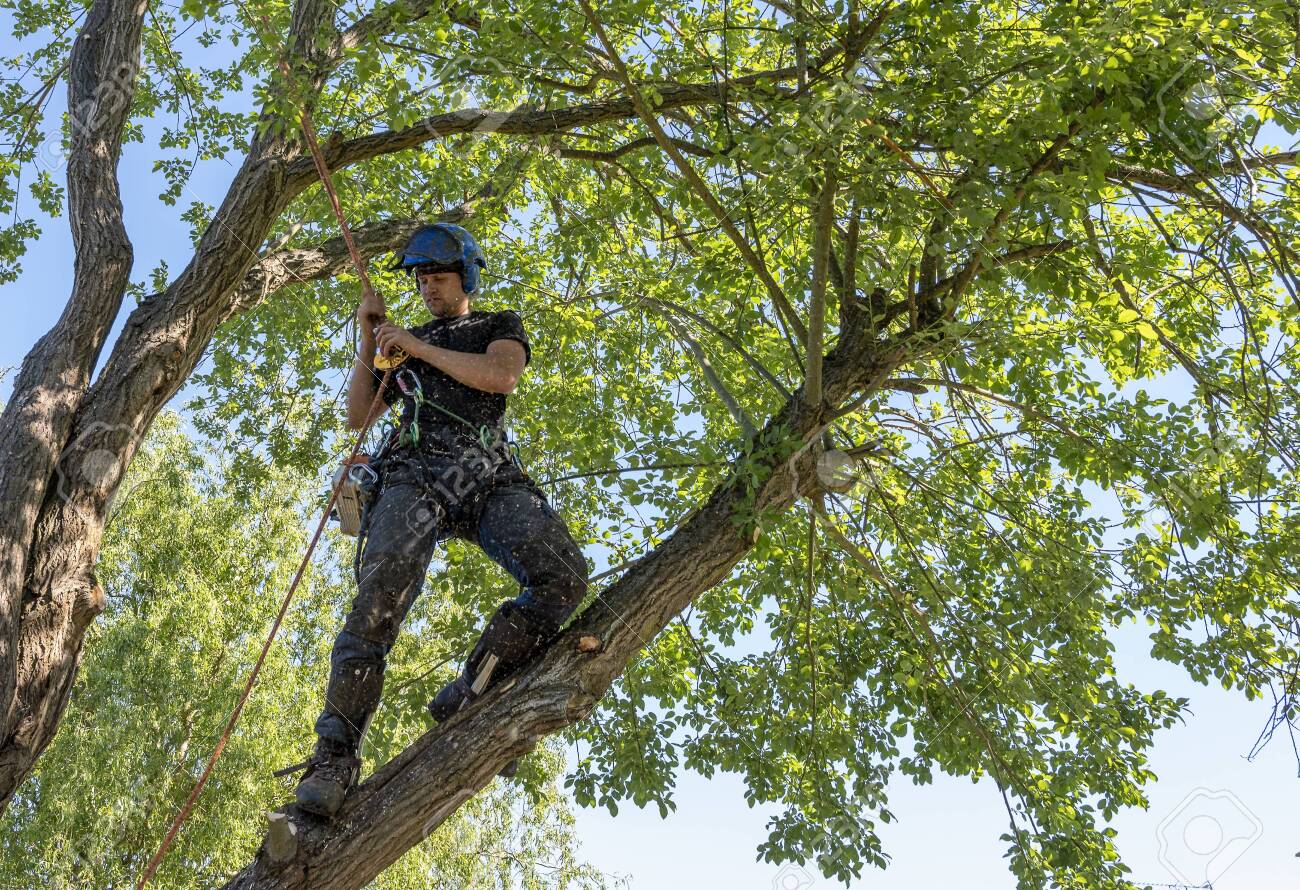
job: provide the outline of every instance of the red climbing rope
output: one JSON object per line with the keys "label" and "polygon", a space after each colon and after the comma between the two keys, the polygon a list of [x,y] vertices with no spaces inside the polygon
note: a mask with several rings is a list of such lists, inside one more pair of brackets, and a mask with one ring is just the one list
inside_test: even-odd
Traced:
{"label": "red climbing rope", "polygon": [[[189,816],[197,799],[227,743],[258,676],[324,528],[337,497],[338,488],[331,485],[331,494],[320,520],[242,692],[213,751],[209,757],[202,773],[174,820],[159,848],[150,861],[136,886],[136,890],[142,890],[156,871],[170,845]],[[361,280],[366,296],[374,295],[367,272],[342,213],[330,172],[319,149],[309,114],[304,109],[302,122],[304,135],[340,226],[352,261]],[[367,413],[361,430],[345,463],[351,465],[372,423],[392,373],[390,366],[385,372]]]}

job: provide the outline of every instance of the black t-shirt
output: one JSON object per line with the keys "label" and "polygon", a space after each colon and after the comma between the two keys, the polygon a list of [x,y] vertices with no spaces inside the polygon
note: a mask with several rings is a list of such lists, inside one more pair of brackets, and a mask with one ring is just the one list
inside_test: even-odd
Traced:
{"label": "black t-shirt", "polygon": [[[418,416],[421,442],[431,441],[438,428],[455,433],[472,433],[462,422],[438,410],[440,406],[458,415],[476,428],[481,425],[499,427],[506,407],[506,395],[472,388],[420,359],[411,357],[398,368],[385,391],[383,400],[390,405],[402,403],[402,427],[412,422],[416,413],[413,399],[404,396],[398,382],[400,369],[408,369],[418,378],[426,404],[419,407]],[[500,339],[513,339],[524,345],[526,366],[531,360],[531,347],[521,319],[516,312],[509,310],[494,312],[472,310],[453,319],[436,319],[408,330],[418,338],[432,345],[460,352],[486,353],[489,342]]]}

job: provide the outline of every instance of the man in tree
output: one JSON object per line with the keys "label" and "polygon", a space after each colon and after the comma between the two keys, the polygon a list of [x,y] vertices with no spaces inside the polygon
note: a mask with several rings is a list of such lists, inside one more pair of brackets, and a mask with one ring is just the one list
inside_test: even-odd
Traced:
{"label": "man in tree", "polygon": [[385,405],[404,400],[398,434],[373,463],[382,480],[363,527],[357,597],[334,646],[324,709],[315,725],[318,741],[296,795],[302,809],[324,817],[334,816],[359,774],[359,743],[380,699],[385,662],[403,620],[420,591],[436,545],[451,535],[475,542],[521,584],[521,595],[499,606],[468,658],[462,674],[438,693],[428,710],[440,722],[525,663],[560,627],[587,589],[587,564],[566,525],[511,454],[502,426],[506,400],[532,356],[529,340],[517,313],[470,310],[470,295],[477,293],[485,256],[471,235],[461,227],[440,222],[415,231],[396,265],[414,276],[432,321],[408,330],[386,322],[380,301],[368,294],[357,311],[362,346],[350,382],[347,423],[356,430],[364,426],[381,378],[375,368],[376,346],[387,357],[402,349],[409,357],[395,372],[382,397]]}

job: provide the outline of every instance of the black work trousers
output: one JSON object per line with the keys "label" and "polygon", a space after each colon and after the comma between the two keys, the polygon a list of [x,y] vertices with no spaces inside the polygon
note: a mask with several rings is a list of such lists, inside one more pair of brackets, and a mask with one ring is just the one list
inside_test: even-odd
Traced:
{"label": "black work trousers", "polygon": [[470,446],[454,454],[401,449],[377,464],[383,483],[370,509],[367,535],[361,557],[357,595],[333,648],[325,706],[314,727],[322,746],[337,752],[356,753],[369,720],[380,700],[386,659],[403,621],[422,588],[429,563],[439,542],[453,536],[472,541],[519,582],[522,590],[513,601],[514,609],[542,639],[554,633],[583,598],[589,581],[586,561],[564,522],[534,482],[501,449]]}

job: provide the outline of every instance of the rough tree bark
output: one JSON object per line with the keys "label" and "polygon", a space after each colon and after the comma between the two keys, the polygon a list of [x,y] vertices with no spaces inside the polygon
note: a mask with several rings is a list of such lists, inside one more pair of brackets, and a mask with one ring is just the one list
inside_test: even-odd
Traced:
{"label": "rough tree bark", "polygon": [[[4,469],[0,482],[0,602],[0,714],[5,715],[0,744],[0,800],[6,803],[53,731],[71,684],[83,630],[103,606],[103,598],[84,561],[79,570],[45,577],[34,561],[37,524],[58,534],[48,542],[51,557],[64,552],[83,535],[89,548],[97,546],[99,531],[74,508],[52,528],[48,494],[58,487],[59,461],[109,329],[120,308],[132,265],[132,248],[123,223],[116,168],[137,70],[145,2],[141,0],[107,0],[94,4],[73,47],[69,68],[68,109],[74,124],[67,175],[68,211],[76,253],[72,291],[61,319],[29,352],[15,381],[13,395],[0,420],[0,448]],[[85,491],[77,506],[89,500]]]}

